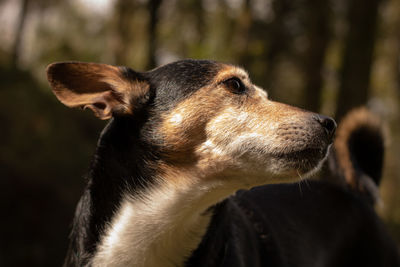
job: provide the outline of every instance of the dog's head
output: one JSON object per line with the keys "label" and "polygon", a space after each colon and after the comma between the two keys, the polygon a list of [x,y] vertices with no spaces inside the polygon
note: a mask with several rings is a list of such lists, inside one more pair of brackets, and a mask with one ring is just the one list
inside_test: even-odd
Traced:
{"label": "dog's head", "polygon": [[136,72],[126,67],[119,67],[101,64],[72,62],[51,64],[47,69],[48,79],[57,98],[67,106],[89,108],[101,119],[131,117],[142,129],[137,140],[156,146],[160,156],[158,162],[160,169],[177,169],[189,171],[201,179],[235,179],[243,186],[252,186],[257,184],[279,182],[305,175],[317,169],[325,157],[332,140],[336,125],[333,119],[269,100],[266,92],[252,83],[247,73],[239,67],[211,61],[183,60],[163,66],[147,72]]}

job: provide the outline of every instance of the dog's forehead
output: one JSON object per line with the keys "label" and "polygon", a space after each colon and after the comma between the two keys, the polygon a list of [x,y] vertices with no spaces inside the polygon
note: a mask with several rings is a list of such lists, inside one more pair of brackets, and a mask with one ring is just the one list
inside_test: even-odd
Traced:
{"label": "dog's forehead", "polygon": [[188,59],[171,63],[157,68],[149,72],[151,79],[154,81],[174,82],[180,84],[186,83],[191,85],[198,84],[204,84],[219,80],[226,76],[237,76],[241,78],[248,78],[248,73],[241,68],[234,65],[222,63],[216,61],[206,60],[196,60]]}
{"label": "dog's forehead", "polygon": [[177,85],[184,83],[189,83],[193,84],[198,83],[202,83],[206,82],[214,77],[219,71],[222,67],[222,64],[214,61],[202,60],[182,60],[165,65],[157,68],[149,72],[150,76],[152,82],[172,82],[177,83]]}
{"label": "dog's forehead", "polygon": [[156,102],[158,106],[170,107],[191,95],[191,94],[208,85],[219,82],[234,76],[245,79],[248,77],[247,73],[242,69],[236,66],[208,60],[182,60],[159,67],[146,73],[145,74],[152,87],[156,92]]}

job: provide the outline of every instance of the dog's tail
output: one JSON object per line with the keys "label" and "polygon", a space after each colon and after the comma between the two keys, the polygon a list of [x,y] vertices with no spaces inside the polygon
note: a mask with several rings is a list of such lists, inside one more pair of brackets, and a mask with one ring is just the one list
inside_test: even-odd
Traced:
{"label": "dog's tail", "polygon": [[375,115],[363,107],[350,111],[343,119],[339,125],[334,143],[334,147],[329,160],[330,171],[334,178],[338,178],[342,180],[348,188],[366,197],[371,204],[375,204],[380,202],[379,189],[378,189],[381,179],[384,156],[385,141],[382,121]]}

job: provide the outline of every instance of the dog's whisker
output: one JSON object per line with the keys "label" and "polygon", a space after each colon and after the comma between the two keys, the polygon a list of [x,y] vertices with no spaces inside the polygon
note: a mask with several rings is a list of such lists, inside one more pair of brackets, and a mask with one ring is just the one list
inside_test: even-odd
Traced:
{"label": "dog's whisker", "polygon": [[301,189],[301,184],[303,181],[303,179],[298,169],[296,169],[296,172],[299,178],[300,178],[298,182],[299,188],[301,195],[303,195],[302,188]]}

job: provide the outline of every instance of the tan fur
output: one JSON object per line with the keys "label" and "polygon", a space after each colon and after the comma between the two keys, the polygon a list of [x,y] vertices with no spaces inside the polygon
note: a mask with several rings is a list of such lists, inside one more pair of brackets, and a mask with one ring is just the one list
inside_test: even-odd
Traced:
{"label": "tan fur", "polygon": [[335,140],[334,145],[339,166],[342,170],[347,184],[354,189],[358,189],[359,183],[355,171],[351,157],[348,144],[350,136],[355,130],[361,126],[367,127],[372,130],[370,131],[381,132],[383,128],[381,120],[375,115],[370,112],[364,107],[360,107],[352,110],[345,116],[338,127]]}
{"label": "tan fur", "polygon": [[164,167],[158,185],[148,190],[145,194],[136,199],[128,195],[124,197],[124,201],[116,214],[100,244],[91,264],[95,266],[137,266],[156,267],[163,266],[168,267],[183,266],[184,261],[199,244],[207,228],[211,217],[211,213],[205,212],[208,208],[234,192],[236,187],[226,183],[203,181],[197,177],[195,173]]}
{"label": "tan fur", "polygon": [[[248,188],[259,185],[298,180],[319,168],[326,155],[330,143],[323,128],[312,113],[269,100],[265,91],[251,83],[247,73],[242,69],[234,66],[221,64],[218,74],[204,87],[199,89],[168,112],[161,114],[161,121],[153,131],[156,141],[161,143],[163,157],[159,161],[151,163],[157,171],[154,184],[134,194],[127,192],[111,221],[105,228],[91,262],[92,266],[109,266],[164,267],[182,266],[185,260],[198,245],[207,228],[210,219],[209,208],[239,189]],[[50,82],[57,97],[67,106],[81,106],[93,109],[100,118],[108,118],[117,112],[129,113],[135,104],[130,102],[145,95],[150,88],[147,84],[127,79],[119,68],[101,64],[64,63],[50,66],[48,72]],[[228,88],[226,81],[234,77],[240,79],[247,89],[245,93]],[[64,70],[68,71],[69,77],[64,77]],[[307,153],[310,149],[316,153]]]}
{"label": "tan fur", "polygon": [[89,108],[94,112],[96,116],[102,119],[110,119],[113,113],[126,114],[132,114],[131,108],[134,103],[130,103],[130,99],[136,99],[145,95],[149,88],[148,84],[140,81],[131,81],[123,77],[123,73],[119,67],[104,64],[92,63],[69,62],[65,63],[55,63],[50,65],[47,69],[48,79],[57,98],[64,104],[70,107],[78,107]]}
{"label": "tan fur", "polygon": [[217,84],[225,80],[234,76],[246,81],[249,82],[249,78],[248,73],[244,70],[236,66],[220,64],[222,65],[220,70],[214,79],[214,82]]}
{"label": "tan fur", "polygon": [[[307,126],[310,113],[300,109],[268,100],[267,95],[264,91],[251,83],[246,72],[239,68],[226,65],[210,85],[200,89],[189,98],[181,102],[175,109],[164,115],[159,131],[163,136],[171,165],[189,168],[200,176],[205,178],[224,176],[248,176],[253,169],[261,171],[252,174],[257,177],[276,176],[296,177],[309,171],[308,166],[306,171],[300,169],[296,170],[289,168],[285,170],[278,167],[274,168],[275,164],[279,159],[272,158],[270,154],[280,154],[306,148],[308,143],[315,137],[312,129]],[[249,89],[249,95],[245,97],[231,93],[224,86],[223,81],[232,77],[239,77]],[[250,144],[260,151],[260,155],[244,155],[245,147]]]}

